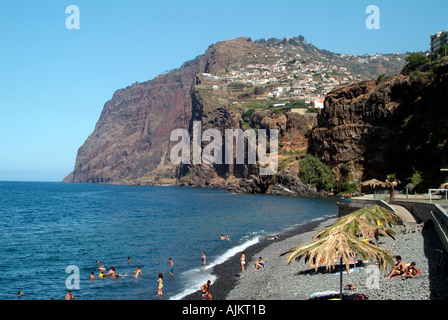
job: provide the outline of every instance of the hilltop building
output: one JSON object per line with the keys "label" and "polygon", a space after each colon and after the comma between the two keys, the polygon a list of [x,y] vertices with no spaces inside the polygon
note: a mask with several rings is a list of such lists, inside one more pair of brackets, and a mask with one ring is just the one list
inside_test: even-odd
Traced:
{"label": "hilltop building", "polygon": [[445,45],[448,45],[448,31],[446,30],[440,32],[435,34],[431,34],[430,38],[431,40],[431,53],[433,54],[437,54],[440,49]]}

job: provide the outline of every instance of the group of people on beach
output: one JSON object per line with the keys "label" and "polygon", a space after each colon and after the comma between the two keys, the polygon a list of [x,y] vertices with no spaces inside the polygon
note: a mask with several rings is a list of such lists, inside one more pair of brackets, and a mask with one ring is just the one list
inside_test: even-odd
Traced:
{"label": "group of people on beach", "polygon": [[386,279],[388,279],[388,280],[392,277],[394,277],[401,276],[403,280],[415,276],[419,275],[422,277],[421,271],[416,267],[416,263],[414,262],[409,263],[411,264],[405,264],[402,260],[401,256],[398,255],[395,257],[397,262],[391,270],[389,274]]}
{"label": "group of people on beach", "polygon": [[[242,272],[241,276],[244,276],[245,271],[245,267],[246,261],[245,251],[242,251],[241,254],[240,260]],[[262,257],[259,257],[258,262],[257,260],[254,264],[254,270],[260,269],[264,268],[265,264],[264,259],[263,261]]]}
{"label": "group of people on beach", "polygon": [[[242,272],[241,276],[244,276],[245,271],[245,267],[246,261],[245,251],[242,251],[241,254],[240,260]],[[264,259],[263,261],[262,257],[259,257],[258,262],[257,260],[254,264],[254,270],[264,268],[265,264]],[[279,235],[278,235],[271,237],[267,238],[267,240],[271,240],[270,241],[279,239],[280,238]]]}

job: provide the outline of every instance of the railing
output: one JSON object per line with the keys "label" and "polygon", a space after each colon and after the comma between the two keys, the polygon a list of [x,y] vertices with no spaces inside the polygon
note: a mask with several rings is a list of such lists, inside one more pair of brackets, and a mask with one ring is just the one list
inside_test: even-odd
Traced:
{"label": "railing", "polygon": [[[448,189],[429,189],[428,193],[419,194],[415,193],[408,193],[406,189],[400,191],[395,191],[394,196],[395,199],[399,200],[420,201],[432,203],[435,201],[440,204],[448,205]],[[390,194],[386,189],[382,191],[376,191],[373,195],[373,200],[389,200]]]}
{"label": "railing", "polygon": [[445,200],[448,200],[448,189],[429,189],[429,200],[431,204],[432,202],[432,200],[435,199],[442,199],[442,195],[439,196],[441,197],[437,197],[440,195],[432,195],[433,190],[434,191],[440,193],[444,193],[445,195]]}

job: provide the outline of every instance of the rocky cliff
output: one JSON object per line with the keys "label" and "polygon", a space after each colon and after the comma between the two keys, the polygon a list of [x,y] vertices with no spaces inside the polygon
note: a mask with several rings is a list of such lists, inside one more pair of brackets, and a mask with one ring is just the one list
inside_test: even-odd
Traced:
{"label": "rocky cliff", "polygon": [[[181,67],[143,83],[137,83],[115,92],[111,100],[105,103],[103,110],[93,132],[79,149],[74,169],[63,181],[70,182],[133,184],[153,185],[177,183],[181,185],[230,187],[241,192],[266,193],[316,194],[317,190],[312,190],[302,184],[298,176],[300,158],[307,152],[309,132],[317,123],[315,114],[293,111],[294,106],[287,103],[302,98],[312,84],[311,90],[324,91],[326,86],[352,79],[361,80],[373,74],[377,76],[385,71],[392,72],[402,65],[401,56],[392,55],[386,59],[377,56],[369,62],[368,57],[345,56],[318,49],[302,40],[286,39],[264,43],[242,37],[232,40],[219,42],[210,46],[204,54],[186,63]],[[177,128],[184,128],[192,134],[193,121],[200,121],[203,130],[211,128],[217,129],[224,134],[225,129],[278,129],[280,137],[279,154],[279,169],[282,173],[275,177],[259,178],[257,164],[227,165],[173,165],[169,158],[170,150],[174,143],[169,141],[170,133]],[[319,130],[313,130],[313,152],[334,161],[333,156],[319,146]],[[331,125],[332,117],[323,115],[319,119],[319,127]],[[281,89],[289,92],[271,100],[268,94]],[[368,90],[375,85],[369,81],[358,85],[361,90]],[[292,85],[299,87],[302,82],[303,88],[293,90]],[[340,89],[354,95],[351,89]],[[326,132],[320,131],[323,142]],[[333,103],[327,99],[327,106]],[[341,99],[335,95],[334,101]],[[326,108],[323,112],[333,112]]]}
{"label": "rocky cliff", "polygon": [[374,178],[384,181],[386,174],[396,173],[402,183],[401,188],[407,183],[412,174],[418,171],[423,175],[423,186],[435,188],[445,179],[440,171],[440,166],[448,164],[448,65],[444,63],[432,63],[417,70],[404,72],[392,77],[366,81],[341,88],[330,92],[325,99],[324,108],[318,117],[318,126],[313,129],[309,141],[309,152],[320,158],[332,168],[335,176],[340,177],[341,164],[347,164],[350,169],[352,183]]}

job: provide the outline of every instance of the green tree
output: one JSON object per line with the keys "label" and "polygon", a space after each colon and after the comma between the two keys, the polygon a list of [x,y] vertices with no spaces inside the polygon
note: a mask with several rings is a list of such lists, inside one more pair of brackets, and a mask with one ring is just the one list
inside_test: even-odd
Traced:
{"label": "green tree", "polygon": [[408,66],[409,70],[415,70],[421,66],[426,64],[429,63],[430,60],[425,56],[419,53],[413,52],[415,53],[411,53],[407,58],[406,56],[406,60],[408,63],[407,68]]}
{"label": "green tree", "polygon": [[300,178],[304,183],[312,186],[319,190],[329,191],[333,188],[335,183],[333,177],[332,173],[329,167],[322,162],[317,158],[307,153],[302,160],[300,164]]}

